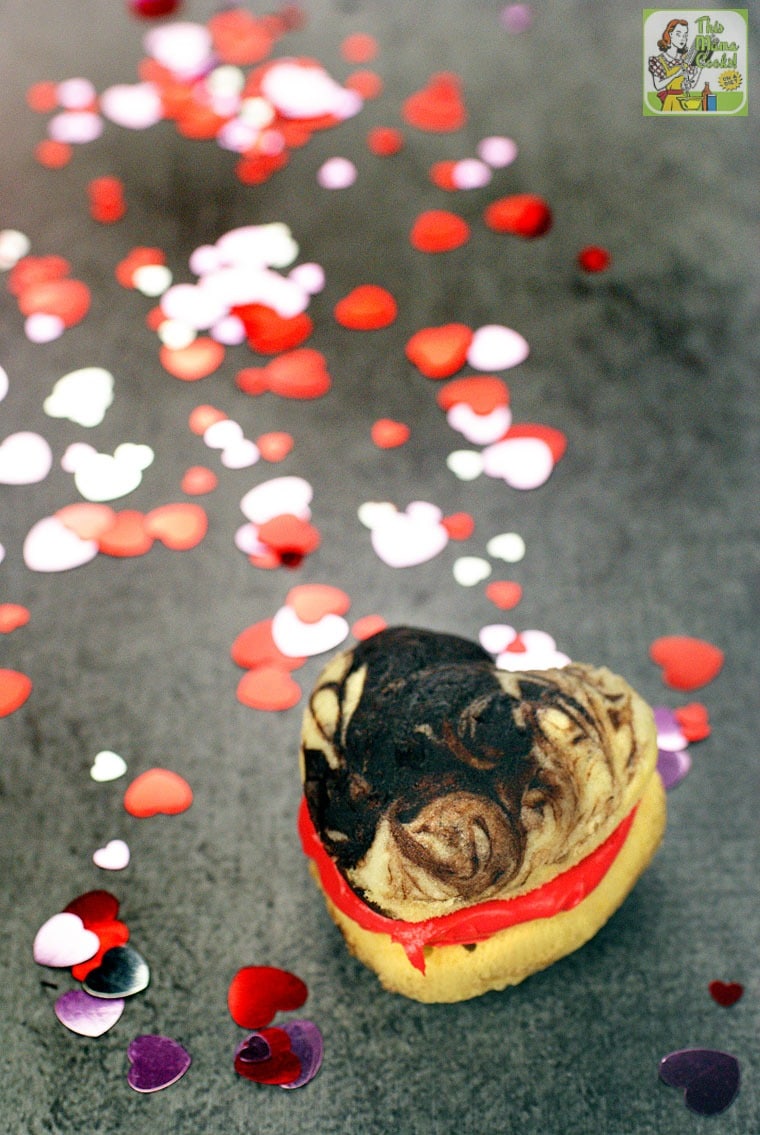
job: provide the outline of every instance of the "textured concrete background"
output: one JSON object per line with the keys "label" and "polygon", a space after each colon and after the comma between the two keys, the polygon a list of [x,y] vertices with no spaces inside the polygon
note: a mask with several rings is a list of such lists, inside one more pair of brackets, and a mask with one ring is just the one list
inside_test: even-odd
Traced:
{"label": "textured concrete background", "polygon": [[[11,384],[0,410],[0,439],[23,428],[44,434],[57,459],[48,479],[31,487],[0,487],[0,600],[28,605],[32,622],[0,641],[0,665],[30,674],[35,688],[27,704],[0,722],[1,1127],[8,1132],[478,1133],[665,1135],[711,1130],[740,1135],[760,1129],[757,1083],[757,765],[758,423],[757,119],[751,96],[749,117],[654,120],[641,115],[641,10],[628,4],[560,1],[537,6],[531,31],[510,37],[499,23],[500,3],[306,3],[307,25],[280,42],[276,54],[312,55],[343,80],[340,40],[355,30],[377,35],[384,92],[354,119],[315,138],[263,187],[239,185],[230,153],[179,138],[168,123],[137,133],[110,126],[62,172],[44,171],[32,158],[46,121],[24,106],[31,82],[85,75],[99,88],[134,80],[142,29],[116,0],[0,1],[0,226],[26,231],[37,254],[62,253],[95,294],[88,318],[46,347],[27,342],[15,303],[0,280],[0,358]],[[293,583],[332,582],[352,595],[351,618],[370,613],[474,636],[489,621],[546,629],[569,655],[619,670],[655,705],[694,700],[666,689],[646,650],[660,634],[694,634],[726,649],[724,672],[697,697],[709,707],[714,734],[693,748],[694,770],[670,796],[670,822],[662,852],[622,909],[587,948],[513,990],[456,1006],[421,1006],[387,994],[347,955],[310,882],[295,834],[299,707],[277,716],[240,706],[228,647],[242,628],[277,611]],[[255,361],[245,347],[232,351],[220,372],[195,385],[165,375],[144,318],[150,302],[114,282],[113,267],[134,244],[161,245],[180,279],[190,251],[236,225],[277,220],[290,224],[304,259],[324,264],[328,286],[309,308],[335,383],[328,397],[313,403],[246,397],[232,384],[236,370]],[[204,499],[211,528],[200,548],[117,562],[105,556],[60,576],[28,572],[20,552],[31,523],[77,498],[59,459],[73,439],[109,452],[124,439],[151,444],[156,460],[123,506],[146,510],[176,498],[187,466],[219,462],[187,428],[188,413],[202,401],[219,406],[251,435],[289,429],[297,446],[283,465],[222,472],[218,491]],[[449,320],[509,324],[528,338],[532,354],[508,379],[516,420],[553,424],[568,434],[569,450],[545,487],[522,494],[486,477],[464,484],[445,468],[445,454],[463,445],[434,404],[435,388],[404,360],[403,345],[415,329]],[[52,1004],[71,978],[35,966],[30,947],[38,926],[77,895],[96,886],[113,890],[154,979],[104,1038],[86,1041],[62,1029]],[[237,967],[254,963],[287,966],[310,986],[305,1011],[325,1033],[325,1061],[319,1077],[300,1093],[258,1088],[235,1077],[231,1056],[241,1033],[227,1015],[226,988]],[[232,546],[244,491],[278,472],[309,478],[323,546],[296,571],[258,572]],[[377,559],[355,511],[367,499],[424,500],[475,515],[476,536],[418,567],[395,572]],[[737,1103],[716,1121],[697,1119],[656,1076],[661,1056],[691,1046],[723,1048],[740,1058],[745,1079]],[[371,125],[399,125],[401,100],[442,69],[461,75],[470,121],[452,137],[406,130],[406,150],[390,160],[373,158],[364,142]],[[192,783],[196,802],[185,815],[136,821],[122,811],[123,781],[97,786],[87,770],[102,747],[122,753],[133,775],[155,764],[177,769]],[[522,533],[529,554],[502,573],[523,583],[524,601],[504,618],[477,588],[457,586],[451,564],[505,529]],[[45,416],[41,405],[58,376],[85,364],[112,369],[117,398],[93,432]],[[195,1063],[179,1085],[148,1098],[126,1086],[126,1045],[140,1032],[163,1032],[185,1043]],[[514,136],[521,155],[485,189],[448,196],[428,181],[432,161],[470,155],[487,134]],[[556,214],[552,233],[535,243],[494,236],[479,219],[488,201],[518,191],[545,194]],[[350,333],[333,323],[333,303],[361,282],[383,283],[399,299],[399,320],[384,332]],[[473,223],[470,243],[439,258],[413,252],[406,236],[420,210],[453,207]],[[119,225],[99,227],[87,218],[85,185],[103,172],[123,177],[130,211]],[[334,153],[357,161],[357,185],[335,194],[317,188],[316,169]],[[369,444],[369,424],[383,415],[411,423],[412,441],[386,453]],[[130,843],[133,864],[115,877],[92,866],[91,851],[118,835]],[[579,277],[574,256],[590,242],[610,247],[615,263],[604,277]],[[743,982],[744,999],[726,1011],[706,991],[713,978]],[[192,0],[182,15],[204,20],[215,5]],[[319,657],[297,675],[306,689],[322,666]]]}

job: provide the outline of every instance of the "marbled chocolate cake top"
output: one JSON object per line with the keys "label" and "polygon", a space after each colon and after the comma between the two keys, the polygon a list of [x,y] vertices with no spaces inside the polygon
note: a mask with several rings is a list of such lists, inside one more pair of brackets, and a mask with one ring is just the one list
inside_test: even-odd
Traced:
{"label": "marbled chocolate cake top", "polygon": [[651,711],[625,681],[606,670],[575,663],[559,670],[518,673],[499,671],[478,644],[451,635],[398,626],[384,631],[331,660],[318,680],[304,718],[301,767],[309,813],[322,842],[352,887],[373,907],[390,916],[415,921],[493,898],[508,898],[542,884],[580,860],[603,841],[637,801],[656,761],[656,737]]}

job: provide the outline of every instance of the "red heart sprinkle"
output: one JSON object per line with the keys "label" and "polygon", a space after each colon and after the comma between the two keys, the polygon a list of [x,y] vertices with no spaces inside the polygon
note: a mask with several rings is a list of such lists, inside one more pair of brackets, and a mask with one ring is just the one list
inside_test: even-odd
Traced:
{"label": "red heart sprinkle", "polygon": [[188,502],[178,502],[164,505],[150,511],[144,518],[145,531],[150,536],[160,541],[168,548],[175,550],[188,550],[197,546],[204,538],[208,529],[208,519],[205,510],[199,505]]}
{"label": "red heart sprinkle", "polygon": [[268,390],[279,396],[301,400],[318,398],[327,393],[332,383],[324,356],[317,350],[310,348],[301,348],[276,357],[263,368],[246,368],[238,373],[235,380],[238,387],[247,393],[258,395]]}
{"label": "red heart sprinkle", "polygon": [[378,615],[368,615],[360,618],[355,621],[351,629],[353,636],[359,641],[364,641],[387,627],[387,621]]}
{"label": "red heart sprinkle", "polygon": [[247,671],[239,681],[236,692],[238,700],[244,705],[257,710],[277,712],[289,709],[296,705],[300,699],[302,691],[286,668],[269,664],[256,667]]}
{"label": "red heart sprinkle", "polygon": [[353,91],[365,100],[376,98],[382,93],[384,84],[380,76],[374,71],[365,69],[355,71],[348,77],[345,84],[346,88]]}
{"label": "red heart sprinkle", "polygon": [[120,905],[119,900],[110,892],[100,889],[96,889],[85,893],[72,900],[64,909],[64,913],[73,913],[79,917],[86,929],[99,933],[100,928],[113,923],[117,917]]}
{"label": "red heart sprinkle", "polygon": [[378,43],[374,36],[366,33],[354,33],[347,36],[340,45],[341,56],[349,63],[358,64],[370,62],[378,54]]}
{"label": "red heart sprinkle", "polygon": [[137,510],[124,510],[115,514],[114,524],[99,536],[98,541],[99,549],[102,553],[116,557],[133,557],[146,554],[153,545],[154,539],[145,529],[145,516]]}
{"label": "red heart sprinkle", "polygon": [[97,540],[105,533],[112,529],[117,520],[117,513],[109,506],[104,504],[82,501],[65,506],[56,512],[56,518],[67,528],[72,531],[82,540],[92,539]]}
{"label": "red heart sprinkle", "polygon": [[544,198],[531,194],[518,194],[499,199],[491,203],[485,210],[484,219],[487,226],[495,232],[512,234],[527,239],[536,238],[546,233],[551,227],[553,217],[550,209]]}
{"label": "red heart sprinkle", "polygon": [[716,677],[722,668],[725,656],[721,649],[705,641],[687,636],[665,636],[657,639],[651,644],[649,652],[651,660],[663,668],[663,681],[672,688],[687,691],[699,688],[707,684]]}
{"label": "red heart sprinkle", "polygon": [[319,533],[309,522],[291,514],[281,514],[267,521],[258,528],[259,540],[274,550],[280,558],[291,556],[302,557],[316,550],[322,542]]}
{"label": "red heart sprinkle", "polygon": [[0,633],[9,633],[27,624],[30,620],[30,613],[28,609],[22,605],[11,603],[2,603],[0,606]]}
{"label": "red heart sprinkle", "polygon": [[29,256],[24,257],[18,261],[9,274],[7,281],[7,290],[17,298],[29,287],[36,284],[65,278],[70,271],[70,263],[62,257],[53,255],[43,257]]}
{"label": "red heart sprinkle", "polygon": [[181,481],[181,490],[189,495],[201,495],[214,491],[218,484],[218,476],[210,469],[203,466],[192,466],[186,470]]}
{"label": "red heart sprinkle", "polygon": [[392,127],[375,127],[368,132],[367,139],[367,146],[374,155],[383,157],[392,156],[401,151],[404,145],[404,137],[402,132]]}
{"label": "red heart sprinkle", "polygon": [[258,19],[245,9],[239,7],[220,11],[207,20],[207,26],[212,35],[215,53],[221,61],[229,65],[246,66],[260,62],[268,56],[273,46],[274,36],[262,18]]}
{"label": "red heart sprinkle", "polygon": [[466,540],[473,534],[475,527],[475,523],[473,518],[469,513],[463,512],[459,512],[443,518],[441,523],[448,533],[450,538],[454,540]]}
{"label": "red heart sprinkle", "polygon": [[34,156],[38,163],[47,169],[62,169],[70,162],[73,155],[73,147],[68,143],[51,139],[43,139],[34,147]]}
{"label": "red heart sprinkle", "polygon": [[279,462],[285,458],[292,450],[294,446],[294,440],[291,434],[281,431],[274,431],[263,434],[256,440],[256,444],[263,459],[271,463]]}
{"label": "red heart sprinkle", "polygon": [[411,431],[407,425],[387,418],[382,418],[373,423],[370,433],[372,441],[378,448],[387,449],[394,448],[402,445],[409,439]]}
{"label": "red heart sprinkle", "polygon": [[308,996],[308,989],[304,982],[294,974],[278,967],[262,965],[244,966],[236,972],[228,989],[228,1008],[235,1023],[244,1028],[259,1029],[269,1024],[277,1012],[295,1010],[304,1004]]}
{"label": "red heart sprinkle", "polygon": [[189,416],[188,422],[190,430],[198,436],[202,436],[209,427],[219,421],[226,420],[228,416],[223,412],[210,405],[203,404],[196,407]]}
{"label": "red heart sprinkle", "polygon": [[357,287],[338,302],[334,310],[335,319],[343,327],[355,330],[375,330],[389,326],[396,318],[398,311],[396,301],[389,291],[377,285],[367,284]]}
{"label": "red heart sprinkle", "polygon": [[423,328],[412,336],[407,343],[405,350],[406,356],[420,372],[428,378],[439,379],[450,377],[465,365],[467,358],[467,353],[473,338],[473,331],[466,325],[459,323],[450,323],[441,326]]}
{"label": "red heart sprinkle", "polygon": [[578,254],[578,263],[582,270],[588,273],[597,273],[605,271],[609,266],[611,262],[611,256],[607,250],[599,246],[585,246]]}
{"label": "red heart sprinkle", "polygon": [[193,792],[187,781],[177,773],[163,768],[152,768],[134,779],[126,790],[123,802],[125,810],[131,815],[140,818],[150,817],[158,814],[175,815],[186,811],[193,803]]}
{"label": "red heart sprinkle", "polygon": [[74,279],[67,278],[41,281],[25,287],[18,298],[18,304],[21,314],[25,316],[41,313],[58,316],[67,328],[71,327],[80,322],[89,311],[91,300],[91,290],[82,282]]}
{"label": "red heart sprinkle", "polygon": [[518,605],[522,598],[523,590],[519,583],[512,581],[491,581],[486,588],[486,597],[497,607],[502,610],[509,610]]}
{"label": "red heart sprinkle", "polygon": [[7,716],[22,706],[28,698],[32,690],[32,683],[28,676],[20,672],[9,669],[0,669],[0,717]]}
{"label": "red heart sprinkle", "polygon": [[429,176],[434,185],[446,191],[455,191],[458,187],[455,180],[454,175],[457,164],[455,160],[445,160],[434,163],[430,170]]}
{"label": "red heart sprinkle", "polygon": [[427,253],[441,253],[455,249],[466,243],[470,237],[470,227],[464,219],[453,213],[446,210],[429,210],[420,214],[415,221],[410,232],[410,241],[413,247],[419,251]]}
{"label": "red heart sprinkle", "polygon": [[132,249],[124,259],[117,264],[115,272],[117,281],[125,288],[133,288],[135,273],[142,267],[165,265],[166,261],[165,255],[160,249],[140,246]]}
{"label": "red heart sprinkle", "polygon": [[99,966],[106,951],[112,947],[126,944],[129,939],[129,930],[125,923],[118,920],[91,927],[98,936],[100,945],[95,955],[91,958],[72,967],[71,971],[74,979],[82,982],[89,972]]}
{"label": "red heart sprinkle", "polygon": [[200,336],[189,345],[181,348],[171,348],[165,345],[160,348],[159,355],[160,361],[165,370],[174,377],[184,381],[197,381],[210,375],[220,367],[225,357],[225,349],[223,345],[208,337]]}
{"label": "red heart sprinkle", "polygon": [[234,307],[230,310],[242,321],[245,328],[248,345],[259,354],[274,355],[300,346],[313,332],[313,321],[304,311],[292,317],[284,317],[272,308],[262,304],[252,303]]}
{"label": "red heart sprinkle", "polygon": [[724,1007],[730,1007],[740,1000],[744,992],[744,988],[739,982],[724,982],[720,980],[713,980],[708,987],[711,996],[718,1004]]}
{"label": "red heart sprinkle", "polygon": [[452,132],[463,127],[467,119],[466,111],[462,97],[460,80],[457,75],[447,72],[431,75],[426,86],[408,97],[402,105],[402,116],[407,123],[419,129],[432,132]]}
{"label": "red heart sprinkle", "polygon": [[58,84],[51,80],[42,80],[31,85],[26,92],[26,103],[34,111],[40,113],[50,113],[58,108]]}
{"label": "red heart sprinkle", "polygon": [[681,732],[687,741],[696,742],[705,739],[711,732],[707,708],[701,703],[694,702],[674,710],[674,715]]}

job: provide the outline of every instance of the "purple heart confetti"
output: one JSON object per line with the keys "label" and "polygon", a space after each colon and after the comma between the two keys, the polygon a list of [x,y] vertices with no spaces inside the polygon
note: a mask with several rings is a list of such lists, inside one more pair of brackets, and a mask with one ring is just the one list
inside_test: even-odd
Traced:
{"label": "purple heart confetti", "polygon": [[96,998],[79,989],[75,989],[62,994],[55,1002],[54,1011],[60,1022],[71,1031],[79,1035],[90,1037],[97,1037],[102,1035],[118,1022],[122,1014],[125,1003],[123,999],[108,999]]}
{"label": "purple heart confetti", "polygon": [[679,751],[668,751],[658,750],[657,770],[663,782],[665,789],[669,791],[678,785],[690,771],[692,762],[688,749]]}
{"label": "purple heart confetti", "polygon": [[710,1049],[696,1048],[677,1051],[669,1054],[662,1059],[659,1066],[659,1078],[669,1086],[684,1088],[684,1102],[691,1111],[706,1116],[719,1114],[731,1105],[739,1092],[740,1082],[740,1068],[738,1060],[728,1053]]}
{"label": "purple heart confetti", "polygon": [[129,1084],[136,1092],[149,1093],[161,1090],[170,1086],[178,1081],[190,1067],[191,1058],[188,1052],[180,1043],[169,1037],[153,1034],[142,1034],[133,1039],[128,1048],[127,1055],[130,1065],[127,1078]]}
{"label": "purple heart confetti", "polygon": [[301,1064],[301,1073],[294,1081],[280,1084],[280,1087],[290,1089],[303,1086],[315,1077],[321,1066],[323,1055],[323,1040],[321,1032],[316,1024],[308,1020],[292,1020],[283,1024],[282,1029],[290,1036],[291,1048]]}

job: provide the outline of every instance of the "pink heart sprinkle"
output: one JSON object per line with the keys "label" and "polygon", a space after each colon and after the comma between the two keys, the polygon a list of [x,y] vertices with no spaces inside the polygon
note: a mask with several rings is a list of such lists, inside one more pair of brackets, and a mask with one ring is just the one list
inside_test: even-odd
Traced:
{"label": "pink heart sprinkle", "polygon": [[85,928],[81,918],[73,913],[63,912],[55,915],[46,921],[37,932],[33,945],[33,957],[38,964],[58,968],[67,968],[85,961],[94,956],[100,945],[97,934]]}

